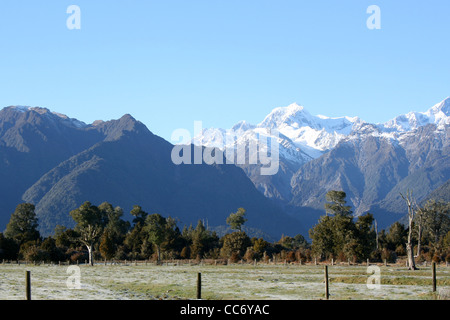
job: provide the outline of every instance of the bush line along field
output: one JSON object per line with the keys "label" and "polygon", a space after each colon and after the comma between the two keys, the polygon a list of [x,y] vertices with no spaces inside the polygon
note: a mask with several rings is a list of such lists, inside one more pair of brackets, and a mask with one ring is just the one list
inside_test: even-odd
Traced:
{"label": "bush line along field", "polygon": [[[32,269],[32,287],[34,299],[192,299],[196,297],[196,274],[202,272],[204,281],[203,299],[324,299],[324,283],[323,266],[318,266],[315,262],[332,261],[329,273],[331,299],[422,299],[447,298],[449,289],[449,268],[439,268],[439,285],[442,293],[433,293],[430,265],[416,271],[419,264],[450,262],[450,203],[432,202],[420,210],[419,229],[415,229],[410,216],[408,229],[397,221],[387,231],[378,232],[373,215],[368,213],[355,219],[342,191],[330,191],[326,197],[326,213],[310,231],[311,244],[300,234],[294,237],[284,236],[277,243],[270,243],[261,238],[250,238],[242,228],[246,220],[244,207],[232,214],[225,220],[233,231],[220,237],[199,219],[196,229],[191,226],[179,230],[175,219],[157,214],[149,214],[136,205],[130,213],[134,216],[133,225],[121,219],[124,210],[106,203],[96,206],[86,202],[70,213],[76,224],[75,229],[57,228],[54,235],[43,239],[38,230],[38,220],[32,204],[20,204],[12,215],[4,235],[0,232],[0,258],[3,262],[0,268],[0,299],[19,299],[24,293],[24,270]],[[66,281],[72,277],[66,273],[74,267],[79,272],[80,288],[70,289]],[[101,263],[102,258],[109,261],[131,259],[135,263],[115,264]],[[14,261],[21,259],[34,262],[36,265],[7,263],[2,259]],[[367,266],[354,264],[366,261],[381,264],[372,269]],[[206,258],[220,263],[209,264],[201,263]],[[173,265],[160,265],[164,259]],[[376,280],[374,289],[368,279]],[[407,253],[408,265],[402,260]],[[429,221],[440,220],[437,225]],[[53,261],[49,265],[40,261]],[[70,261],[75,265],[66,268]],[[340,261],[340,265],[335,265],[333,261]],[[193,258],[196,264],[190,265]]]}
{"label": "bush line along field", "polygon": [[[73,273],[68,273],[68,265],[46,264],[39,265],[27,264],[0,264],[0,300],[25,300],[25,271],[31,271],[31,295],[33,300],[148,300],[195,299],[197,274],[202,272],[202,299],[225,300],[315,300],[324,299],[324,266],[311,264],[304,265],[292,264],[240,264],[220,265],[200,263],[196,264],[181,264],[167,263],[162,265],[141,263],[111,264],[98,263],[94,266],[79,265],[80,289],[70,289],[66,283]],[[372,290],[366,285],[371,274],[365,265],[342,265],[328,265],[330,298],[336,300],[365,300],[372,299],[397,300],[450,299],[450,268],[443,265],[437,267],[437,293],[432,292],[431,266],[423,267],[413,272],[408,271],[406,267],[397,265],[379,265],[381,286]]]}

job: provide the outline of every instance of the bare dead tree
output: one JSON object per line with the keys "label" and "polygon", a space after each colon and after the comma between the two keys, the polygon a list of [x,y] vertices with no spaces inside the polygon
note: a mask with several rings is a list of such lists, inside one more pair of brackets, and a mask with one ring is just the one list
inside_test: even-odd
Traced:
{"label": "bare dead tree", "polygon": [[379,248],[379,238],[378,233],[377,222],[375,218],[374,220],[374,227],[376,235],[376,250],[380,249]]}
{"label": "bare dead tree", "polygon": [[416,214],[415,220],[417,225],[417,230],[418,242],[416,256],[414,257],[418,257],[420,255],[421,247],[421,240],[423,232],[424,221],[425,217],[425,209],[423,208],[418,208]]}
{"label": "bare dead tree", "polygon": [[401,196],[405,201],[407,205],[408,209],[408,231],[407,250],[408,266],[409,270],[417,270],[417,268],[415,264],[412,241],[412,225],[415,213],[416,207],[416,203],[412,195],[412,191],[408,190],[407,191],[406,196],[401,193],[400,194]]}

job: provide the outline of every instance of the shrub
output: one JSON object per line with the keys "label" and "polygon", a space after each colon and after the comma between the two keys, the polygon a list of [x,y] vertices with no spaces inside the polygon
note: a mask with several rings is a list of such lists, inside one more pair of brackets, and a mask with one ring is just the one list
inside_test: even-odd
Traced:
{"label": "shrub", "polygon": [[370,257],[369,256],[370,261],[375,262],[383,262],[382,254],[382,250],[378,249],[371,252]]}
{"label": "shrub", "polygon": [[122,245],[118,247],[116,253],[115,251],[114,259],[121,260],[125,260],[127,258],[127,254],[126,251],[125,246]]}
{"label": "shrub", "polygon": [[312,252],[311,249],[307,248],[309,249],[303,249],[302,248],[301,253],[304,257],[306,261],[311,261],[313,260],[312,256]]}
{"label": "shrub", "polygon": [[49,256],[48,256],[47,252],[41,249],[36,245],[31,245],[33,246],[28,246],[23,252],[22,250],[22,254],[25,260],[30,261],[44,261],[49,260]]}
{"label": "shrub", "polygon": [[256,259],[256,254],[253,249],[254,248],[250,247],[249,248],[248,247],[244,256],[245,261],[249,263],[250,263]]}
{"label": "shrub", "polygon": [[[292,262],[296,261],[296,252],[292,251],[291,251],[287,253],[286,257],[286,261],[288,262]],[[300,261],[299,259],[298,261]]]}
{"label": "shrub", "polygon": [[83,261],[88,260],[88,254],[85,252],[78,252],[74,251],[70,256],[70,261],[74,263],[78,261],[79,262],[85,262]]}
{"label": "shrub", "polygon": [[236,262],[240,261],[240,256],[238,252],[233,252],[230,257],[229,259],[231,263],[238,263]]}
{"label": "shrub", "polygon": [[419,256],[415,257],[415,262],[417,263],[421,263],[425,262],[424,254],[422,252]]}
{"label": "shrub", "polygon": [[205,255],[205,258],[212,259],[218,259],[220,256],[220,248],[212,248],[214,249],[210,249]]}
{"label": "shrub", "polygon": [[441,262],[441,257],[437,254],[435,254],[432,259],[433,262],[437,263]]}
{"label": "shrub", "polygon": [[190,257],[190,250],[189,246],[185,246],[187,247],[183,247],[182,251],[181,249],[180,257],[183,259],[189,259]]}
{"label": "shrub", "polygon": [[396,255],[399,256],[405,256],[407,254],[405,246],[401,245],[399,245],[395,250]]}
{"label": "shrub", "polygon": [[381,253],[381,258],[383,261],[385,260],[390,263],[395,263],[397,259],[397,255],[394,251],[384,248]]}

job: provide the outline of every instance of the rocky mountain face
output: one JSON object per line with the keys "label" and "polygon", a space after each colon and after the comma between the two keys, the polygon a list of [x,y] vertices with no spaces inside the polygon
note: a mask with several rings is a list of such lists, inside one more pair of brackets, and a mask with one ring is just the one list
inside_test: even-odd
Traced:
{"label": "rocky mountain face", "polygon": [[[242,206],[247,210],[248,226],[262,231],[276,239],[282,234],[298,234],[304,230],[299,222],[286,214],[270,200],[257,191],[253,184],[241,169],[233,165],[175,165],[171,160],[172,145],[163,139],[151,133],[142,123],[127,114],[120,119],[105,122],[97,121],[89,125],[42,108],[7,107],[0,111],[0,191],[3,196],[0,209],[0,228],[4,229],[16,205],[22,202],[35,203],[42,234],[52,234],[56,225],[74,226],[68,213],[86,201],[99,205],[105,201],[121,207],[128,213],[134,204],[138,204],[149,213],[157,213],[179,219],[179,225],[196,224],[200,218],[212,227],[224,225],[227,216]],[[129,213],[125,218],[132,219]]]}
{"label": "rocky mountain face", "polygon": [[304,165],[293,177],[291,182],[293,193],[292,204],[299,207],[323,208],[325,194],[330,190],[344,190],[350,203],[353,207],[356,215],[362,214],[369,211],[375,214],[382,225],[387,225],[399,219],[406,211],[405,205],[400,195],[410,188],[419,202],[435,189],[446,182],[450,176],[449,142],[450,129],[449,125],[443,130],[436,130],[436,125],[431,124],[420,128],[397,141],[381,136],[351,136],[338,144],[334,149],[322,156]]}

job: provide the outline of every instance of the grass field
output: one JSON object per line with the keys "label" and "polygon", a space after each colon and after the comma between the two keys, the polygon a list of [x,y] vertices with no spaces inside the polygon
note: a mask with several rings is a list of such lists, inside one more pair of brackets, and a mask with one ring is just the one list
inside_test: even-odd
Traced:
{"label": "grass field", "polygon": [[[35,265],[0,264],[0,300],[18,300],[25,299],[25,271],[31,271],[31,294],[33,300],[99,300],[148,299],[196,299],[196,289],[197,273],[202,273],[202,299],[231,300],[313,300],[324,299],[324,267],[312,265],[216,265],[143,265],[96,265],[92,267],[83,265],[79,266],[80,289],[69,289],[66,282],[73,273],[67,273],[69,266],[47,265],[33,266]],[[401,300],[434,299],[450,299],[450,267],[441,266],[437,267],[437,293],[432,292],[431,267],[422,267],[416,271],[408,271],[405,267],[391,266],[379,266],[381,286],[374,289],[368,288],[367,281],[370,276],[366,266],[342,266],[328,266],[330,283],[330,299],[339,300],[355,300],[378,299]]]}

